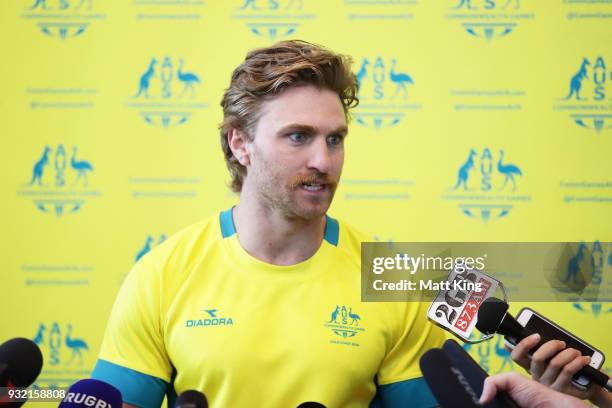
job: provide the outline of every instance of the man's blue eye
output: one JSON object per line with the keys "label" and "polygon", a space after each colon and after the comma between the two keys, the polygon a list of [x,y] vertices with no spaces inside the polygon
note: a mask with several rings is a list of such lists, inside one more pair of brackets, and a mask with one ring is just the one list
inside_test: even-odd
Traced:
{"label": "man's blue eye", "polygon": [[339,135],[333,135],[328,137],[328,142],[332,145],[337,145],[343,142],[343,137]]}
{"label": "man's blue eye", "polygon": [[292,141],[296,142],[300,142],[304,140],[305,139],[305,135],[302,133],[297,132],[289,135],[289,137]]}

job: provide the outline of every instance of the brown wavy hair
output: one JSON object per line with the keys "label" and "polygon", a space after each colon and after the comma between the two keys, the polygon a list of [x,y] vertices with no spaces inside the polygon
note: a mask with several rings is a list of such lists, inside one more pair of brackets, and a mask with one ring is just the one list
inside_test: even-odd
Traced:
{"label": "brown wavy hair", "polygon": [[347,120],[349,119],[349,109],[358,105],[359,101],[357,96],[358,84],[355,75],[350,71],[352,60],[349,56],[335,53],[321,46],[297,40],[279,42],[271,46],[250,51],[243,62],[233,71],[230,84],[223,96],[221,103],[223,110],[223,121],[220,127],[220,137],[226,163],[232,178],[230,186],[234,192],[240,192],[247,169],[239,163],[230,149],[227,136],[230,129],[243,130],[252,141],[255,126],[260,116],[260,107],[263,102],[272,98],[288,87],[310,84],[333,91],[337,94],[342,104]]}

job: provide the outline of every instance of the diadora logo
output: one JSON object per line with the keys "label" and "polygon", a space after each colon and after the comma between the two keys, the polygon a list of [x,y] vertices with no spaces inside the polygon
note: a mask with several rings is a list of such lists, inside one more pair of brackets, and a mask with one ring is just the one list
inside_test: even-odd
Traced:
{"label": "diadora logo", "polygon": [[73,325],[70,323],[63,325],[55,321],[51,324],[47,324],[40,322],[32,342],[37,344],[43,354],[45,364],[41,374],[37,379],[35,386],[49,388],[66,387],[78,380],[91,373],[83,367],[88,367],[88,362],[85,361],[85,357],[89,355],[89,346],[87,341],[73,334]]}
{"label": "diadora logo", "polygon": [[201,309],[206,315],[202,318],[194,319],[190,319],[186,320],[185,325],[187,327],[196,327],[219,326],[228,326],[234,324],[232,317],[223,317],[220,312],[216,309]]}
{"label": "diadora logo", "polygon": [[593,129],[597,132],[612,128],[612,105],[609,100],[612,92],[612,62],[608,59],[606,65],[606,59],[600,55],[591,58],[583,57],[581,61],[576,63],[573,71],[568,66],[565,71],[572,72],[565,86],[565,94],[554,107],[554,110],[569,112],[571,118],[576,125],[588,129]]}
{"label": "diadora logo", "polygon": [[337,339],[331,340],[331,343],[355,346],[359,346],[359,344],[352,341],[347,341],[347,339],[357,336],[360,332],[364,332],[365,330],[360,324],[361,320],[361,316],[353,312],[352,307],[343,305],[342,306],[336,305],[333,311],[331,312],[329,320],[325,322],[324,327],[329,328],[340,340]]}
{"label": "diadora logo", "polygon": [[395,0],[391,1],[387,0],[343,0],[347,9],[347,19],[353,21],[370,21],[375,20],[387,22],[394,20],[410,20],[414,19],[414,14],[410,11],[418,5],[418,0]]}
{"label": "diadora logo", "polygon": [[144,245],[137,253],[135,257],[135,262],[136,262],[150,251],[153,247],[158,245],[162,243],[166,240],[166,234],[160,234],[156,240],[152,235],[149,234],[146,239]]}
{"label": "diadora logo", "polygon": [[309,14],[304,11],[306,0],[241,0],[232,17],[234,19],[242,21],[253,35],[270,40],[275,41],[283,39],[295,35],[301,25],[306,21],[310,21],[316,19],[315,14]]}
{"label": "diadora logo", "polygon": [[59,38],[62,40],[78,37],[84,34],[93,23],[105,19],[107,15],[99,13],[94,9],[93,0],[30,0],[22,15],[22,18],[35,21],[38,29],[47,36]]}
{"label": "diadora logo", "polygon": [[506,217],[518,202],[531,202],[531,195],[520,195],[515,192],[519,189],[520,181],[524,176],[523,172],[517,164],[510,163],[505,157],[504,150],[499,149],[496,158],[490,148],[486,147],[480,152],[473,148],[469,152],[466,159],[459,167],[454,185],[448,189],[449,193],[442,195],[442,200],[459,201],[458,206],[464,215],[473,218],[478,218],[484,221]]}
{"label": "diadora logo", "polygon": [[461,24],[463,30],[471,36],[485,39],[489,41],[498,38],[505,37],[514,32],[521,22],[534,19],[534,14],[521,9],[521,0],[452,0],[451,12],[446,17],[447,19],[457,21]]}
{"label": "diadora logo", "polygon": [[94,166],[88,161],[80,157],[77,146],[72,146],[71,152],[62,143],[53,149],[49,145],[45,146],[39,158],[33,165],[31,178],[24,188],[18,191],[18,195],[29,197],[40,211],[46,213],[53,212],[58,216],[68,213],[74,213],[81,209],[87,200],[101,195],[99,191],[92,190],[90,186],[90,178],[94,173]]}
{"label": "diadora logo", "polygon": [[187,122],[196,111],[207,108],[209,104],[201,102],[200,94],[203,81],[200,74],[190,69],[183,58],[174,59],[167,56],[162,58],[152,57],[139,77],[137,91],[130,98],[126,105],[127,107],[137,109],[145,122],[156,127],[167,128],[181,125]]}
{"label": "diadora logo", "polygon": [[391,127],[400,123],[405,117],[408,110],[421,110],[422,105],[408,102],[412,97],[415,86],[415,80],[412,75],[405,71],[404,65],[398,63],[397,58],[384,58],[380,55],[373,58],[362,58],[359,70],[356,75],[359,86],[360,105],[355,109],[354,115],[357,123],[363,126],[371,127],[377,130],[386,127]]}

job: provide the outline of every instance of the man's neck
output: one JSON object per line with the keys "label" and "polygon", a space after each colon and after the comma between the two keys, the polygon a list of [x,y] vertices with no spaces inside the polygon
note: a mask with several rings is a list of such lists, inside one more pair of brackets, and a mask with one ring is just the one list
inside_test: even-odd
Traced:
{"label": "man's neck", "polygon": [[324,216],[314,220],[294,219],[288,218],[276,210],[263,207],[254,200],[242,200],[233,210],[233,219],[240,244],[249,254],[262,261],[276,265],[292,265],[303,261],[314,255],[319,248],[323,239],[326,222]]}

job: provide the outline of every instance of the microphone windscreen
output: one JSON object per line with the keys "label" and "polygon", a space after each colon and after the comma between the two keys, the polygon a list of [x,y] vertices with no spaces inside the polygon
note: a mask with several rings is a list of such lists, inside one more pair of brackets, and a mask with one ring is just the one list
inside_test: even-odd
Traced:
{"label": "microphone windscreen", "polygon": [[488,334],[492,334],[497,331],[509,307],[508,303],[504,302],[504,301],[494,297],[490,297],[483,301],[478,310],[477,317],[476,327],[481,333]]}
{"label": "microphone windscreen", "polygon": [[187,390],[179,395],[175,402],[175,408],[208,408],[208,403],[206,398],[204,394],[199,391],[195,390]]}
{"label": "microphone windscreen", "polygon": [[103,381],[92,379],[84,379],[77,382],[70,387],[65,397],[59,405],[59,408],[78,408],[85,407],[90,408],[94,407],[115,408],[121,408],[123,402],[121,392],[113,386]]}
{"label": "microphone windscreen", "polygon": [[300,404],[297,408],[326,408],[325,405],[322,404],[317,402],[313,402],[309,401],[310,402],[304,402]]}
{"label": "microphone windscreen", "polygon": [[424,377],[439,405],[443,408],[459,407],[466,408],[483,408],[478,403],[480,394],[478,394],[472,389],[460,370],[453,366],[443,350],[439,349],[431,349],[424,353],[420,360],[420,366]]}
{"label": "microphone windscreen", "polygon": [[[43,356],[38,346],[31,340],[24,338],[14,338],[0,345],[0,363],[6,364],[12,385],[16,387],[29,387],[36,379],[42,370],[43,362]],[[6,384],[0,384],[0,386],[6,386]]]}

